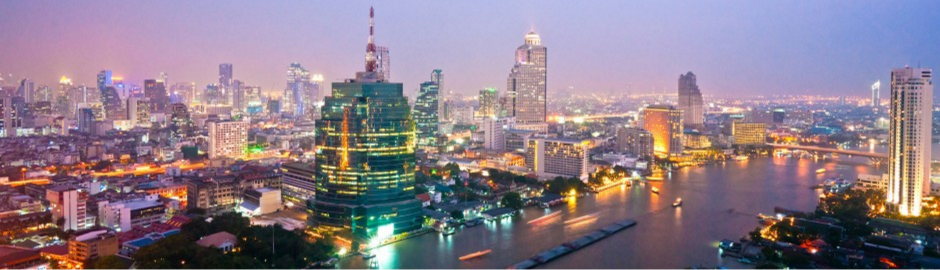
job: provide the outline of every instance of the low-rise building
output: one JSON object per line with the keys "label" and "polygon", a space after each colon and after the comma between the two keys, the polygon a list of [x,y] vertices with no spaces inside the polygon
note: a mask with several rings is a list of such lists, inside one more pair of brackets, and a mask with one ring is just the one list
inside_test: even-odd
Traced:
{"label": "low-rise building", "polygon": [[107,230],[96,230],[88,232],[70,237],[68,242],[69,248],[69,253],[68,258],[71,263],[75,265],[84,265],[93,259],[105,256],[117,254],[119,250],[118,241],[116,234]]}

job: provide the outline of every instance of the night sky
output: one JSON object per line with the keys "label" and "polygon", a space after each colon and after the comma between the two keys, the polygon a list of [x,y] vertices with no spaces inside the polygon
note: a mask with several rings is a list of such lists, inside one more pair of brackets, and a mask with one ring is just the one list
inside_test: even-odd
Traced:
{"label": "night sky", "polygon": [[390,48],[392,81],[403,82],[409,94],[437,68],[445,70],[445,88],[469,95],[484,87],[506,88],[506,77],[513,64],[513,52],[528,31],[537,30],[548,49],[548,89],[550,93],[573,87],[577,92],[642,93],[675,89],[678,74],[693,70],[704,94],[717,96],[785,94],[868,95],[869,86],[876,80],[888,81],[890,69],[907,65],[940,69],[940,1],[481,1],[22,1],[0,2],[0,73],[31,77],[39,84],[54,85],[63,74],[78,83],[93,85],[97,71],[107,68],[130,83],[139,84],[165,70],[171,83],[196,81],[200,88],[217,81],[218,63],[232,62],[236,79],[279,93],[284,89],[287,65],[297,61],[314,73],[322,73],[328,82],[352,77],[363,68],[369,5],[376,4],[376,43]]}

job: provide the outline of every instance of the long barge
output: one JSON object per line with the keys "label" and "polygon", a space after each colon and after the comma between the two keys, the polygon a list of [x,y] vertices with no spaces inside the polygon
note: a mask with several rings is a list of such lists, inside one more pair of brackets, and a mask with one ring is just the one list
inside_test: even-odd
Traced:
{"label": "long barge", "polygon": [[542,252],[530,258],[509,266],[508,269],[529,269],[556,259],[597,242],[625,229],[636,225],[635,220],[626,219],[609,225],[571,241],[552,248]]}

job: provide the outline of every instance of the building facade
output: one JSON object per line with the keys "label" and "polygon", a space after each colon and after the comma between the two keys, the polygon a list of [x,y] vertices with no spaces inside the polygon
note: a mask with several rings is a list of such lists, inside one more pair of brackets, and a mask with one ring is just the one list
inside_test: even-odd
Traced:
{"label": "building facade", "polygon": [[247,148],[247,132],[250,122],[245,120],[239,121],[232,120],[230,121],[217,121],[208,123],[209,143],[208,156],[210,159],[224,157],[235,159],[245,158]]}
{"label": "building facade", "polygon": [[285,200],[306,204],[307,201],[313,199],[316,193],[315,178],[315,168],[310,164],[298,162],[286,163],[281,166],[282,188],[282,195]]}
{"label": "building facade", "polygon": [[732,127],[733,145],[762,145],[766,144],[766,133],[767,135],[766,123],[746,122],[732,122]]}
{"label": "building facade", "polygon": [[575,177],[583,180],[587,178],[589,169],[588,165],[590,140],[583,140],[559,138],[535,138],[529,139],[526,151],[526,167],[535,172],[540,179],[550,179],[558,176],[567,177]]}
{"label": "building facade", "polygon": [[[439,81],[435,81],[432,72],[432,80],[420,84],[419,90],[414,107],[414,120],[416,124],[416,132],[417,146],[427,151],[436,152],[440,135],[439,129],[442,100],[440,100],[440,86]],[[440,70],[436,70],[439,74]]]}
{"label": "building facade", "polygon": [[651,133],[641,128],[629,127],[622,127],[617,131],[616,140],[616,149],[624,153],[633,157],[650,158],[654,156],[654,141]]}
{"label": "building facade", "polygon": [[906,67],[893,70],[891,76],[891,92],[889,142],[889,155],[888,170],[889,184],[887,192],[887,201],[888,209],[904,216],[919,216],[921,212],[921,205],[923,197],[930,189],[929,175],[931,151],[932,96],[933,92],[932,73],[931,69]]}
{"label": "building facade", "polygon": [[480,107],[477,113],[477,118],[490,118],[498,116],[499,108],[499,91],[495,88],[485,88],[479,91],[479,101]]}
{"label": "building facade", "polygon": [[682,141],[683,131],[683,126],[682,111],[672,106],[658,105],[647,106],[643,111],[643,128],[648,131],[653,136],[654,148],[654,153],[659,156],[674,156],[683,154],[683,145]]}

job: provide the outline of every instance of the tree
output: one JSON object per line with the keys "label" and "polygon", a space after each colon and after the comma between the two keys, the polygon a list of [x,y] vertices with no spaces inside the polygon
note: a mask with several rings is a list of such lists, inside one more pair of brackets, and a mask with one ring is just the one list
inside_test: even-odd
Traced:
{"label": "tree", "polygon": [[501,201],[501,205],[518,210],[522,208],[524,206],[521,195],[519,193],[513,192],[508,192],[502,197]]}
{"label": "tree", "polygon": [[127,269],[128,265],[125,262],[115,255],[109,255],[98,258],[93,265],[95,269]]}
{"label": "tree", "polygon": [[450,177],[458,177],[461,171],[459,166],[455,163],[452,162],[447,164],[443,167],[443,173],[448,173]]}
{"label": "tree", "polygon": [[451,217],[452,218],[456,220],[461,220],[465,218],[463,212],[459,210],[455,210],[450,213]]}
{"label": "tree", "polygon": [[758,227],[753,230],[754,231],[749,232],[749,239],[750,237],[751,241],[758,242],[763,240],[763,238],[761,234],[761,230],[760,227]]}

